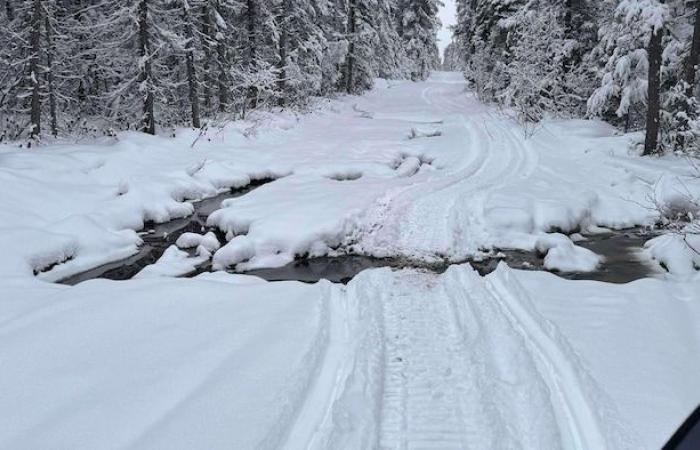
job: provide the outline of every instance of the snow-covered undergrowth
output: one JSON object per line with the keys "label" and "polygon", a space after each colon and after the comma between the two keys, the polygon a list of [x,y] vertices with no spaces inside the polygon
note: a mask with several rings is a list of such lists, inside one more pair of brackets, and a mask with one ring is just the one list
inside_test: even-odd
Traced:
{"label": "snow-covered undergrowth", "polygon": [[[601,258],[576,245],[567,234],[656,223],[660,204],[671,205],[677,189],[700,194],[700,187],[687,162],[673,157],[642,159],[627,153],[628,139],[597,121],[548,121],[528,140],[514,122],[475,101],[458,74],[436,74],[430,82],[381,84],[366,96],[330,101],[308,116],[269,115],[253,137],[241,122],[195,141],[196,133],[182,130],[174,139],[126,133],[110,143],[52,146],[29,151],[0,146],[0,415],[0,448],[93,448],[97,447],[188,448],[357,448],[431,441],[456,446],[477,441],[475,448],[657,448],[698,399],[698,280],[691,255],[676,260],[678,242],[654,241],[647,251],[680,277],[675,280],[645,280],[623,286],[565,281],[548,274],[511,271],[504,267],[484,280],[465,265],[439,276],[423,272],[378,270],[363,273],[348,286],[280,284],[219,272],[188,279],[172,279],[211,259],[213,267],[245,269],[283,265],[300,256],[351,252],[424,261],[460,261],[494,247],[546,251],[548,268],[565,271],[593,270]],[[193,213],[192,201],[265,178],[277,179],[242,196],[228,200],[207,219],[227,237],[224,243],[208,232],[183,234],[159,261],[128,282],[90,281],[71,288],[50,282],[135,253],[141,241],[138,231],[149,221],[161,222]]]}

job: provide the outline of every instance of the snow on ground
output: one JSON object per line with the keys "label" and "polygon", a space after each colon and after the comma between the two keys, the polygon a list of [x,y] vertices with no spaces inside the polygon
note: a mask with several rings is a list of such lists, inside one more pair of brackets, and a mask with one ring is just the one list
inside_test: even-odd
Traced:
{"label": "snow on ground", "polygon": [[11,318],[3,311],[0,339],[0,408],[5,418],[0,424],[0,448],[318,448],[349,449],[379,447],[597,449],[658,448],[700,399],[698,324],[700,320],[697,285],[650,279],[616,286],[596,282],[566,281],[546,273],[513,271],[504,265],[484,279],[468,266],[453,266],[443,276],[412,270],[379,269],[364,272],[348,285],[255,282],[255,278],[218,273],[190,279],[149,279],[120,282],[97,280],[43,292],[39,299],[25,298],[22,307],[36,306]]}
{"label": "snow on ground", "polygon": [[51,448],[91,449],[100,448],[269,448],[278,446],[324,348],[328,284],[313,286],[291,283],[236,284],[206,280],[148,280],[123,283],[97,280],[42,295],[41,305],[8,321],[5,304],[0,322],[0,388],[0,449]]}
{"label": "snow on ground", "polygon": [[[348,285],[276,283],[220,272],[173,280],[211,257],[216,269],[234,265],[240,269],[283,265],[299,256],[352,252],[425,261],[460,261],[493,247],[546,251],[551,269],[591,271],[600,260],[565,234],[653,223],[664,210],[674,210],[700,191],[692,166],[677,158],[640,158],[626,152],[629,136],[617,136],[604,123],[584,121],[547,121],[528,139],[510,118],[478,103],[457,74],[436,74],[428,83],[385,82],[366,95],[325,102],[309,115],[270,114],[201,137],[182,129],[174,139],[123,132],[117,140],[93,145],[64,144],[29,151],[0,146],[0,415],[0,448],[355,448],[431,446],[445,448],[658,448],[700,399],[698,355],[700,351],[700,279],[692,266],[698,260],[692,252],[680,253],[680,234],[663,236],[649,243],[646,253],[672,270],[676,278],[642,280],[626,285],[566,281],[546,273],[514,271],[505,267],[482,279],[467,265],[451,267],[445,274],[383,269],[364,272]],[[50,282],[137,252],[143,224],[191,215],[194,201],[268,177],[276,180],[223,204],[207,221],[225,233],[228,243],[214,242],[215,234],[183,235],[176,245],[194,249],[195,256],[173,247],[132,281],[93,280],[71,288]]]}
{"label": "snow on ground", "polygon": [[[197,139],[192,131],[182,131],[173,139],[124,132],[112,145],[61,145],[34,151],[0,152],[0,183],[5,193],[0,204],[0,222],[12,231],[22,228],[27,240],[67,241],[62,247],[41,255],[16,244],[16,236],[1,233],[0,244],[10,254],[3,272],[41,270],[61,257],[71,259],[42,277],[52,281],[135,252],[140,240],[135,232],[147,221],[161,222],[191,214],[194,208],[185,200],[197,199],[262,178],[283,177],[244,196],[230,200],[208,220],[234,240],[214,257],[218,268],[242,263],[249,268],[285,264],[298,256],[325,254],[340,248],[377,256],[402,256],[408,259],[462,261],[484,249],[504,247],[532,250],[545,232],[560,231],[568,233],[600,226],[618,228],[654,223],[658,209],[677,205],[685,191],[700,196],[700,179],[693,178],[693,167],[679,158],[640,159],[627,153],[628,136],[615,136],[611,127],[592,121],[546,121],[529,139],[514,121],[477,101],[455,74],[437,74],[429,83],[385,83],[367,95],[328,102],[315,113],[295,119],[289,115],[265,116],[261,123],[242,123]],[[428,128],[433,132],[416,134],[416,128]]]}

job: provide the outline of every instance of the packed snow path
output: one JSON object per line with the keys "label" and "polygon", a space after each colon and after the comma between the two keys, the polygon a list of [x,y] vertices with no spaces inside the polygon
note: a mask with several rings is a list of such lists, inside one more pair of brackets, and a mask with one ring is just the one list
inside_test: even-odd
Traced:
{"label": "packed snow path", "polygon": [[290,434],[289,448],[396,448],[405,449],[560,448],[575,449],[638,448],[637,438],[624,426],[618,414],[578,360],[565,338],[533,308],[527,295],[508,270],[502,268],[490,277],[482,278],[470,267],[454,267],[441,276],[409,270],[396,272],[385,270],[368,272],[359,276],[335,302],[343,305],[330,320],[330,346],[314,389]]}

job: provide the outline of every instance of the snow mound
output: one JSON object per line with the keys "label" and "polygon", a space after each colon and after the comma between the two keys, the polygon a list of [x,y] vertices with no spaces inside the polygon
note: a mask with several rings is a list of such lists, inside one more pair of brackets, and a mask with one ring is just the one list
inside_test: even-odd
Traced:
{"label": "snow mound", "polygon": [[603,260],[602,257],[587,249],[579,246],[576,246],[568,236],[557,233],[542,236],[536,240],[535,248],[538,252],[546,255],[544,259],[544,267],[549,270],[555,270],[563,272],[590,272],[595,270]]}
{"label": "snow mound", "polygon": [[420,159],[414,156],[407,156],[401,163],[397,168],[396,171],[397,176],[402,177],[407,177],[412,176],[417,173],[421,166],[421,162]]}
{"label": "snow mound", "polygon": [[203,235],[195,233],[189,232],[184,233],[180,236],[178,238],[175,244],[179,249],[186,249],[195,248],[204,250],[211,254],[220,248],[220,244],[215,234],[211,231]]}
{"label": "snow mound", "polygon": [[700,223],[696,222],[688,225],[678,232],[659,236],[648,241],[645,245],[645,251],[650,257],[661,265],[669,272],[675,275],[684,276],[693,276],[697,275],[700,268]]}
{"label": "snow mound", "polygon": [[240,263],[248,261],[255,256],[255,249],[254,242],[248,237],[243,235],[235,237],[214,254],[212,267],[216,270],[222,270],[228,267],[233,267]]}
{"label": "snow mound", "polygon": [[198,266],[208,260],[209,255],[205,255],[196,257],[192,257],[186,252],[179,249],[174,245],[167,248],[161,257],[153,264],[147,266],[134,276],[134,278],[171,277],[178,277],[195,271]]}

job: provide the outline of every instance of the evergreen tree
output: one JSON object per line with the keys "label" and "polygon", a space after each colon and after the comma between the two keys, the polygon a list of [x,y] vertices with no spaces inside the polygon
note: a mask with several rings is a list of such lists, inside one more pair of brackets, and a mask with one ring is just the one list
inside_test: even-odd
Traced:
{"label": "evergreen tree", "polygon": [[435,42],[438,0],[124,0],[116,2],[96,2],[92,0],[3,0],[0,16],[0,62],[0,139],[89,132],[133,129],[155,134],[159,129],[185,125],[200,127],[206,119],[218,115],[233,117],[258,107],[303,105],[316,95],[332,95],[336,92],[360,93],[371,87],[375,77],[424,79],[439,62]]}
{"label": "evergreen tree", "polygon": [[647,50],[653,30],[665,21],[666,9],[654,0],[622,0],[616,8],[610,21],[606,22],[601,29],[601,39],[597,50],[605,64],[600,77],[600,84],[588,101],[589,114],[609,116],[613,110],[616,117],[625,118],[625,123],[630,123],[634,109],[643,110],[647,100],[647,84],[649,73],[649,62]]}
{"label": "evergreen tree", "polygon": [[439,59],[436,40],[440,24],[437,14],[439,7],[443,4],[438,0],[401,0],[399,10],[401,11],[399,33],[403,40],[411,66],[410,72],[412,80],[422,80],[426,79],[431,70],[435,68]]}

